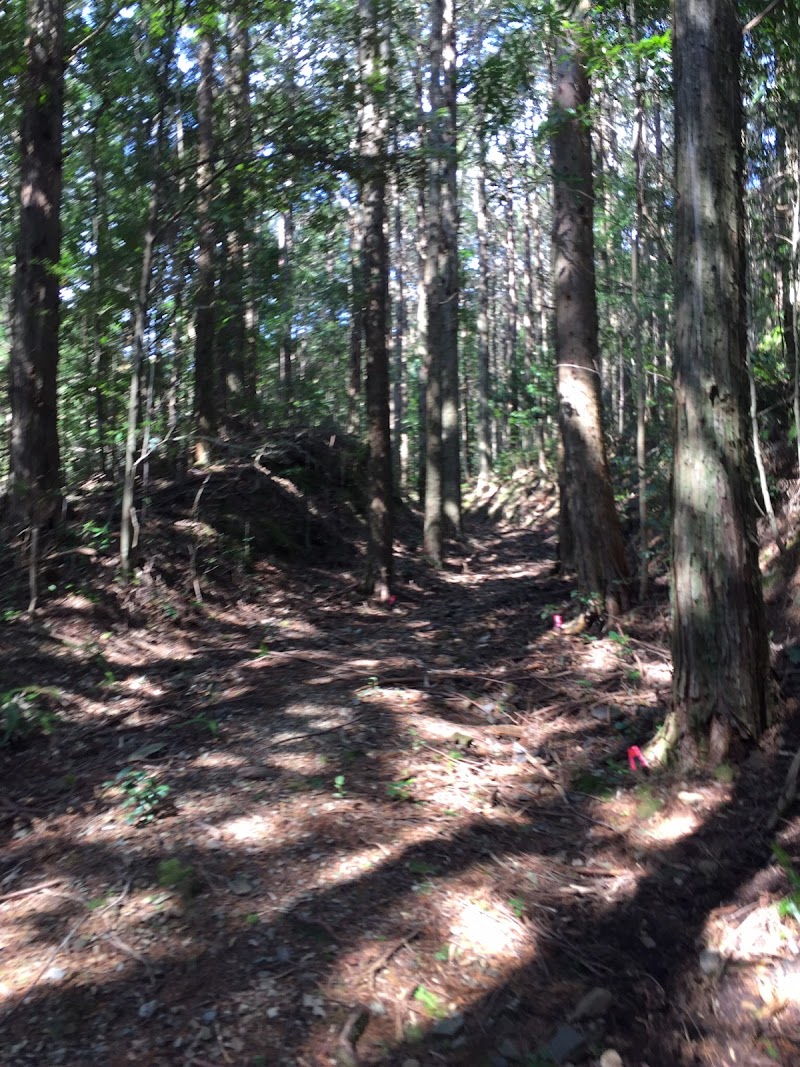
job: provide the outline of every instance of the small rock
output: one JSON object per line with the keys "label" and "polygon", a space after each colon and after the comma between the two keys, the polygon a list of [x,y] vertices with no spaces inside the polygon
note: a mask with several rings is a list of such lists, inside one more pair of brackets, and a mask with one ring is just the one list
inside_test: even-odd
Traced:
{"label": "small rock", "polygon": [[613,994],[607,989],[600,987],[594,987],[585,994],[578,1003],[571,1014],[570,1019],[576,1021],[588,1018],[597,1018],[605,1015],[613,1002]]}
{"label": "small rock", "polygon": [[238,875],[233,878],[229,884],[229,887],[233,893],[239,896],[244,896],[248,895],[253,891],[253,887],[249,880],[242,875]]}
{"label": "small rock", "polygon": [[701,970],[706,976],[711,977],[719,975],[725,967],[725,959],[719,952],[709,949],[703,949],[700,953],[698,961]]}
{"label": "small rock", "polygon": [[557,1064],[562,1064],[572,1056],[580,1054],[585,1048],[585,1038],[580,1032],[570,1025],[562,1025],[558,1029],[552,1039],[545,1048],[545,1052]]}
{"label": "small rock", "polygon": [[614,1050],[606,1050],[600,1057],[599,1067],[623,1067],[623,1062],[619,1053]]}
{"label": "small rock", "polygon": [[372,1000],[369,1005],[369,1009],[372,1014],[376,1016],[381,1016],[386,1014],[386,1007],[380,1000]]}
{"label": "small rock", "polygon": [[687,805],[694,806],[702,803],[704,799],[703,794],[684,790],[678,792],[677,796],[678,800]]}
{"label": "small rock", "polygon": [[48,981],[57,982],[66,977],[67,972],[64,968],[56,966],[51,966],[45,973],[44,978]]}
{"label": "small rock", "polygon": [[611,712],[609,707],[601,705],[595,707],[590,711],[593,718],[599,721],[610,723],[611,719]]}
{"label": "small rock", "polygon": [[432,1031],[436,1036],[452,1037],[456,1035],[462,1028],[464,1024],[464,1017],[462,1013],[457,1013],[449,1017],[441,1020],[433,1026]]}
{"label": "small rock", "polygon": [[489,1057],[489,1061],[490,1067],[510,1067],[509,1061],[499,1053],[493,1050]]}
{"label": "small rock", "polygon": [[213,1008],[205,1010],[201,1015],[201,1022],[206,1025],[209,1025],[214,1022],[217,1016],[217,1010]]}
{"label": "small rock", "polygon": [[408,1058],[403,1061],[402,1067],[420,1067],[420,1062],[416,1059],[412,1058]]}
{"label": "small rock", "polygon": [[138,1016],[143,1019],[150,1019],[155,1013],[158,1006],[158,1001],[155,999],[141,1004],[138,1010]]}

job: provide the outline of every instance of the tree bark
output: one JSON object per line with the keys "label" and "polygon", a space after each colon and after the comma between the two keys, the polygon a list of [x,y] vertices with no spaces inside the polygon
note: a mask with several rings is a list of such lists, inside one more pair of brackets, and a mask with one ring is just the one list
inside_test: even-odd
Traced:
{"label": "tree bark", "polygon": [[478,376],[478,412],[477,431],[479,464],[478,473],[479,482],[488,482],[491,476],[492,462],[490,408],[489,300],[489,271],[487,177],[487,154],[486,131],[483,114],[479,111],[477,118],[478,160],[476,195],[476,215],[478,246],[477,341]]}
{"label": "tree bark", "polygon": [[365,587],[381,601],[388,601],[391,594],[393,562],[392,523],[392,465],[390,421],[389,359],[387,347],[388,305],[388,250],[386,236],[386,167],[387,163],[389,38],[388,0],[359,0],[360,31],[363,36],[362,102],[362,180],[361,191],[365,284],[364,332],[366,365],[366,406],[368,447],[368,537]]}
{"label": "tree bark", "polygon": [[425,364],[426,451],[423,550],[435,567],[442,563],[444,527],[444,504],[442,406],[443,355],[448,344],[446,314],[448,249],[443,206],[444,188],[446,178],[443,163],[446,149],[443,122],[444,97],[442,80],[445,4],[452,0],[431,0],[430,69],[430,96],[431,112],[428,131],[428,194],[426,204],[426,244],[424,269],[427,317]]}
{"label": "tree bark", "polygon": [[216,431],[217,416],[215,398],[214,337],[215,320],[214,301],[214,271],[215,231],[212,209],[214,189],[213,140],[213,75],[214,47],[211,38],[207,34],[200,42],[198,91],[197,210],[199,237],[195,330],[195,462],[200,465],[208,464],[210,457],[209,439]]}
{"label": "tree bark", "polygon": [[61,480],[59,440],[57,422],[57,376],[59,356],[59,264],[61,240],[62,136],[64,97],[64,0],[28,0],[26,43],[26,64],[21,84],[22,110],[20,136],[20,208],[13,301],[10,370],[11,427],[9,485],[12,517],[35,525],[48,519],[57,506]]}
{"label": "tree bark", "polygon": [[242,5],[237,5],[227,15],[227,59],[225,67],[225,85],[230,125],[227,176],[227,231],[224,238],[225,255],[220,278],[220,304],[224,309],[224,316],[217,329],[217,347],[222,386],[221,405],[227,421],[232,425],[255,409],[255,376],[248,364],[247,323],[247,306],[249,286],[246,270],[248,237],[252,224],[246,165],[251,153],[250,92],[250,47],[247,17]]}
{"label": "tree bark", "polygon": [[735,735],[757,739],[768,722],[768,653],[752,499],[753,452],[747,417],[746,333],[743,198],[742,115],[739,79],[741,31],[732,0],[675,0],[674,81],[676,116],[676,193],[673,514],[672,533],[673,709],[688,761],[718,763],[726,757]]}
{"label": "tree bark", "polygon": [[553,233],[555,324],[559,417],[563,449],[563,519],[571,533],[578,579],[582,594],[590,599],[596,612],[614,617],[630,605],[630,577],[610,480],[604,433],[599,368],[598,325],[594,263],[592,158],[588,123],[589,83],[579,39],[580,27],[558,42],[552,116],[551,158],[554,186]]}
{"label": "tree bark", "polygon": [[462,533],[461,479],[459,408],[460,404],[458,327],[459,291],[458,235],[459,221],[457,175],[457,92],[455,0],[444,0],[442,28],[442,77],[439,107],[441,119],[441,196],[444,286],[443,291],[443,345],[441,365],[442,417],[442,503],[445,532],[458,538]]}

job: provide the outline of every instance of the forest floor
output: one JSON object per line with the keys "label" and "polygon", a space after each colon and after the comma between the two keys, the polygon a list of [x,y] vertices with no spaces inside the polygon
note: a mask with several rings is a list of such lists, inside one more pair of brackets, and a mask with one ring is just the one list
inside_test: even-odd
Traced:
{"label": "forest floor", "polygon": [[[786,714],[740,768],[720,767],[711,779],[692,781],[629,767],[629,748],[646,745],[665,715],[670,682],[664,589],[609,634],[554,631],[553,616],[575,614],[569,579],[554,576],[556,507],[548,486],[529,494],[526,528],[474,521],[438,573],[400,543],[398,598],[389,610],[370,605],[357,594],[358,561],[248,559],[228,582],[205,580],[210,551],[187,551],[168,585],[165,555],[130,589],[116,583],[110,544],[50,564],[36,617],[7,612],[0,633],[5,744],[0,750],[0,1064],[43,1065],[334,1065],[550,1065],[800,1064],[800,895],[798,819],[767,827],[800,737],[800,725]],[[205,475],[191,473],[187,493],[195,503]],[[83,499],[84,516],[103,512],[90,492]]]}

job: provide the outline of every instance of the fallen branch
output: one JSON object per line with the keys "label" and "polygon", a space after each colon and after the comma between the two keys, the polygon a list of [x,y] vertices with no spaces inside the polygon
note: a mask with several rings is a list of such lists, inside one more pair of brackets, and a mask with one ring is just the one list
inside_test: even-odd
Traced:
{"label": "fallen branch", "polygon": [[52,880],[14,891],[0,896],[0,904],[34,894],[54,886],[60,884],[60,878]]}

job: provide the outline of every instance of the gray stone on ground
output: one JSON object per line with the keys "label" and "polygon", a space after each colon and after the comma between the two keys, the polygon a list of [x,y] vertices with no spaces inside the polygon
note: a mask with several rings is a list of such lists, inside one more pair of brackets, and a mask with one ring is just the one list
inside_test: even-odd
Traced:
{"label": "gray stone on ground", "polygon": [[464,1016],[460,1013],[456,1013],[450,1017],[440,1020],[432,1028],[434,1034],[438,1036],[453,1037],[461,1030],[464,1024]]}
{"label": "gray stone on ground", "polygon": [[607,1050],[600,1056],[599,1067],[624,1067],[622,1059],[619,1053],[614,1049]]}
{"label": "gray stone on ground", "polygon": [[577,1030],[573,1026],[565,1024],[560,1026],[551,1040],[545,1047],[544,1051],[557,1064],[562,1064],[572,1056],[577,1055],[584,1051],[586,1044],[585,1037]]}
{"label": "gray stone on ground", "polygon": [[578,1021],[588,1018],[598,1018],[606,1014],[613,1002],[613,994],[607,989],[600,987],[594,987],[583,996],[573,1010],[570,1016],[570,1021]]}

